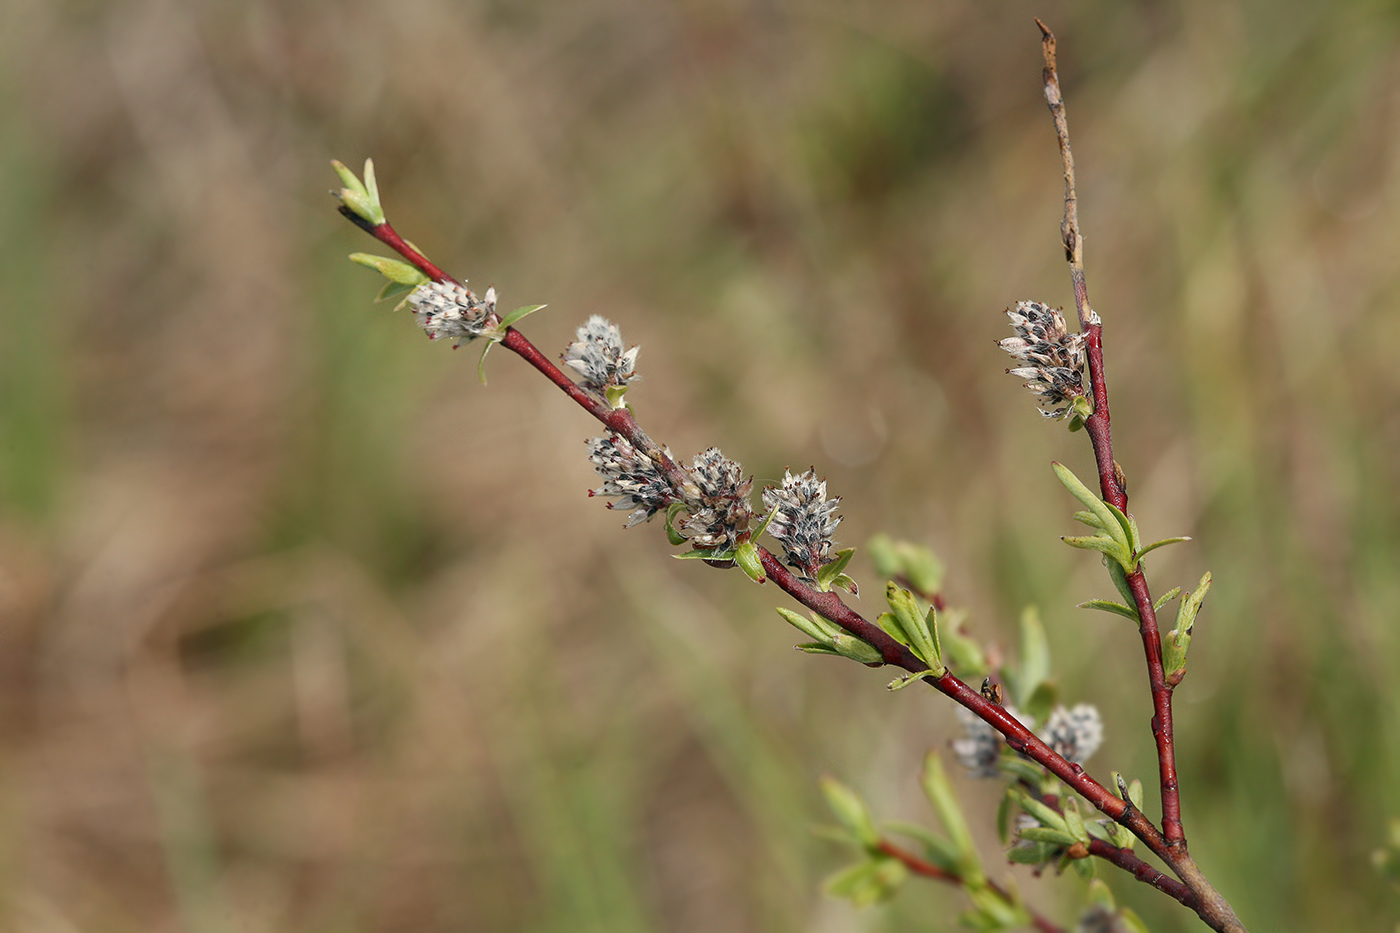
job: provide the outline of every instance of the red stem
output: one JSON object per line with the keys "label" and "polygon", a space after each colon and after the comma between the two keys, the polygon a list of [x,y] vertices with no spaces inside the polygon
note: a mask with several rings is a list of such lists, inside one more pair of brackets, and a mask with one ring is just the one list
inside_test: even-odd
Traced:
{"label": "red stem", "polygon": [[[1146,816],[1089,777],[1079,765],[1068,762],[1002,709],[947,672],[940,678],[926,678],[932,686],[961,704],[1004,735],[1011,748],[1043,766],[1100,811],[1129,829],[1148,849],[1175,866],[1173,855],[1186,856],[1170,850],[1162,835]],[[649,438],[627,409],[612,409],[596,394],[576,384],[514,328],[508,328],[500,343],[524,359],[610,430],[627,438],[636,448],[647,453],[676,489],[694,488],[690,476]],[[928,666],[897,640],[847,607],[834,593],[815,590],[796,577],[768,550],[758,549],[767,577],[801,603],[877,649],[885,663],[915,674],[929,671]],[[435,282],[457,282],[399,236],[388,223],[369,224],[343,206],[340,212],[377,239],[396,251]],[[1101,428],[1091,427],[1090,431],[1102,430],[1107,438],[1107,406],[1105,393]],[[1176,897],[1205,917],[1199,906]],[[1145,618],[1154,620],[1149,599]],[[1165,721],[1170,729],[1169,693]],[[1101,372],[1101,360],[1091,372]],[[1158,643],[1158,670],[1161,665]]]}
{"label": "red stem", "polygon": [[[1039,19],[1045,63],[1043,74],[1046,97],[1053,119],[1064,168],[1065,188],[1065,209],[1061,227],[1062,239],[1070,269],[1077,314],[1086,339],[1088,364],[1094,411],[1084,424],[1092,443],[1103,499],[1126,513],[1128,502],[1113,455],[1107,387],[1103,362],[1101,321],[1089,303],[1083,265],[1083,238],[1079,229],[1073,158],[1070,146],[1066,114],[1057,76],[1054,35]],[[1185,854],[1186,846],[1180,815],[1180,798],[1174,752],[1174,729],[1171,703],[1172,691],[1165,678],[1160,637],[1151,595],[1141,567],[1127,576],[1140,623],[1139,630],[1148,672],[1153,711],[1151,725],[1158,754],[1163,834],[1170,849]]]}
{"label": "red stem", "polygon": [[[960,886],[964,883],[961,877],[940,867],[883,838],[876,846],[880,852],[901,862],[914,874]],[[1027,907],[1027,911],[1031,917],[1033,927],[1041,933],[1064,933],[1064,929]],[[1007,890],[988,878],[987,885],[1010,904],[1012,897]]]}

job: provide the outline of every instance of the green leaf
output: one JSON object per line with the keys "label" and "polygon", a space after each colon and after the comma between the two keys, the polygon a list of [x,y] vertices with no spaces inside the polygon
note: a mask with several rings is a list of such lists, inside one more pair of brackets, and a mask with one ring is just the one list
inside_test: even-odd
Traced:
{"label": "green leaf", "polygon": [[1032,696],[1049,677],[1050,663],[1048,642],[1036,606],[1027,606],[1022,612],[1020,620],[1020,636],[1019,665],[1004,667],[1003,677],[1014,705],[1026,712],[1030,712],[1029,704]]}
{"label": "green leaf", "polygon": [[887,584],[886,598],[891,610],[893,623],[903,632],[906,645],[922,660],[929,665],[936,676],[941,676],[947,671],[941,659],[941,648],[938,641],[935,612],[930,608],[926,614],[921,611],[912,593],[892,581]]}
{"label": "green leaf", "polygon": [[940,758],[935,751],[926,755],[921,779],[921,787],[935,810],[953,848],[958,852],[960,868],[957,873],[967,887],[980,885],[986,878],[969,828]]}
{"label": "green leaf", "polygon": [[1133,594],[1126,580],[1126,574],[1123,568],[1117,561],[1105,561],[1106,568],[1117,590],[1127,605],[1136,605]]}
{"label": "green leaf", "polygon": [[859,589],[858,585],[855,580],[846,574],[842,573],[837,575],[831,582],[829,588],[840,588],[853,595],[858,595]]}
{"label": "green leaf", "polygon": [[879,534],[870,539],[867,545],[877,571],[881,576],[906,580],[917,592],[927,597],[940,591],[945,568],[929,548],[902,541],[896,541],[884,534]]}
{"label": "green leaf", "polygon": [[479,381],[483,386],[487,384],[485,369],[486,356],[497,341],[489,338],[485,343],[480,357],[478,363],[478,373]]}
{"label": "green leaf", "polygon": [[1100,879],[1091,881],[1086,892],[1086,900],[1088,904],[1112,911],[1116,910],[1116,904],[1111,890],[1107,884]]}
{"label": "green leaf", "polygon": [[1098,610],[1120,615],[1135,623],[1139,621],[1136,611],[1130,607],[1110,600],[1094,599],[1078,604],[1077,608]]}
{"label": "green leaf", "polygon": [[763,568],[757,546],[750,540],[743,540],[734,551],[733,559],[742,571],[753,581],[760,584],[766,582],[766,573]]}
{"label": "green leaf", "polygon": [[1073,796],[1062,797],[1062,811],[1070,835],[1077,841],[1087,846],[1091,841],[1080,813],[1077,801]]}
{"label": "green leaf", "polygon": [[1181,599],[1179,606],[1176,627],[1168,633],[1163,645],[1164,653],[1163,663],[1168,685],[1174,686],[1181,681],[1186,671],[1186,658],[1196,617],[1211,584],[1211,574],[1206,571],[1195,591]]}
{"label": "green leaf", "polygon": [[332,160],[332,165],[342,181],[343,187],[336,195],[347,208],[364,220],[376,226],[385,223],[385,216],[381,206],[372,161],[368,158],[365,163],[365,183],[361,182],[348,167],[336,160]]}
{"label": "green leaf", "polygon": [[1153,605],[1154,612],[1160,611],[1161,607],[1173,599],[1181,593],[1181,587],[1174,587],[1155,601]]}
{"label": "green leaf", "polygon": [[974,681],[987,676],[990,672],[990,666],[981,645],[974,639],[964,634],[954,625],[940,625],[939,636],[945,662],[965,680]]}
{"label": "green leaf", "polygon": [[908,877],[908,868],[897,860],[887,857],[873,857],[840,872],[826,881],[824,887],[829,896],[851,901],[856,907],[862,907],[886,900],[893,896]]}
{"label": "green leaf", "polygon": [[1148,553],[1160,547],[1172,544],[1186,542],[1193,540],[1190,536],[1178,536],[1162,539],[1152,543],[1140,549],[1137,553],[1137,557],[1139,560]]}
{"label": "green leaf", "polygon": [[[850,562],[855,552],[855,548],[847,548],[841,550],[828,562],[819,568],[817,574],[818,588],[824,592],[829,591],[844,574],[844,570]],[[774,515],[777,509],[775,505]]]}
{"label": "green leaf", "polygon": [[1036,607],[1028,606],[1023,610],[1020,620],[1021,643],[1020,648],[1021,663],[1020,668],[1025,687],[1032,691],[1048,678],[1051,667],[1048,641]]}
{"label": "green leaf", "polygon": [[1099,550],[1112,557],[1130,571],[1136,568],[1133,553],[1137,535],[1136,524],[1120,510],[1101,499],[1086,487],[1068,468],[1057,462],[1052,462],[1052,469],[1066,489],[1087,508],[1087,513],[1076,513],[1075,518],[1102,532],[1101,536],[1066,537],[1062,539],[1071,546]]}
{"label": "green leaf", "polygon": [[833,636],[832,645],[836,652],[842,656],[866,665],[880,665],[884,663],[882,655],[877,648],[852,635],[843,632]]}
{"label": "green leaf", "polygon": [[429,277],[409,263],[396,259],[360,252],[349,254],[350,261],[375,270],[394,284],[411,287],[415,287],[429,281]]}
{"label": "green leaf", "polygon": [[1102,535],[1096,536],[1062,536],[1061,541],[1075,548],[1100,551],[1130,572],[1134,568],[1130,552],[1115,539]]}
{"label": "green leaf", "polygon": [[853,840],[867,849],[875,849],[881,839],[868,810],[862,799],[850,788],[830,776],[821,778],[819,785],[827,804],[837,819]]}
{"label": "green leaf", "polygon": [[897,691],[903,689],[911,684],[924,679],[935,679],[944,675],[935,672],[930,670],[918,672],[902,674],[894,680],[887,684],[887,689],[891,691]]}
{"label": "green leaf", "polygon": [[502,318],[498,327],[503,331],[507,328],[514,326],[518,321],[531,314],[546,307],[546,304],[536,304],[538,305],[522,306],[512,311]]}
{"label": "green leaf", "polygon": [[[1056,809],[1044,803],[1024,790],[1020,790],[1018,800],[1023,811],[1037,820],[1043,827],[1056,830],[1069,836],[1069,832],[1065,817]],[[1071,836],[1071,845],[1073,840]]]}
{"label": "green leaf", "polygon": [[1029,845],[1015,845],[1007,851],[1007,858],[1009,862],[1017,864],[1037,865],[1046,863],[1057,856],[1063,847],[1050,843],[1040,842],[1034,842]]}
{"label": "green leaf", "polygon": [[1125,907],[1118,911],[1116,920],[1122,929],[1122,933],[1150,933],[1150,929],[1140,917],[1129,908]]}
{"label": "green leaf", "polygon": [[1020,709],[1042,723],[1046,720],[1058,701],[1058,688],[1052,681],[1046,680],[1039,683]]}
{"label": "green leaf", "polygon": [[974,887],[969,887],[966,892],[975,909],[960,915],[960,921],[978,931],[999,931],[1021,929],[1031,925],[1031,918],[1022,903],[1011,901],[986,883]]}
{"label": "green leaf", "polygon": [[996,812],[996,827],[999,839],[1004,846],[1011,842],[1010,832],[1012,812],[1015,807],[1015,798],[1009,791],[1002,796]]}
{"label": "green leaf", "polygon": [[998,763],[998,768],[1003,772],[1025,782],[1029,785],[1034,786],[1043,782],[1046,776],[1046,770],[1032,761],[1018,756],[1003,756]]}
{"label": "green leaf", "polygon": [[674,521],[676,515],[680,512],[685,510],[684,504],[680,502],[674,502],[667,507],[664,525],[668,541],[673,546],[683,545],[688,539],[675,528]]}
{"label": "green leaf", "polygon": [[1046,843],[1059,847],[1071,847],[1075,842],[1073,835],[1065,831],[1042,826],[1034,826],[1020,829],[1019,838],[1026,840]]}
{"label": "green leaf", "polygon": [[777,607],[776,611],[784,620],[810,637],[824,644],[830,644],[835,635],[839,634],[841,630],[815,612],[805,616],[784,607]]}

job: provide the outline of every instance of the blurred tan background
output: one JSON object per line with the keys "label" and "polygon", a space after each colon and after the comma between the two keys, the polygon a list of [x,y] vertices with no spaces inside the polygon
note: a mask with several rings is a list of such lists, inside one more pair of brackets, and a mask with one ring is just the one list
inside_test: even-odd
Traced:
{"label": "blurred tan background", "polygon": [[[1090,476],[1087,442],[1041,420],[995,345],[1015,299],[1071,303],[1058,237],[1060,167],[1041,93],[1037,14],[1057,30],[1078,164],[1092,298],[1104,319],[1117,448],[1145,536],[1195,535],[1151,561],[1155,592],[1215,574],[1177,706],[1187,828],[1198,859],[1253,929],[1389,929],[1400,905],[1369,868],[1400,785],[1400,392],[1400,8],[1381,2],[725,2],[58,2],[9,0],[0,37],[0,271],[0,928],[19,931],[811,931],[955,929],[958,892],[916,883],[890,907],[859,912],[820,895],[820,880],[848,856],[809,833],[825,817],[815,780],[829,772],[866,793],[884,817],[931,822],[916,785],[917,762],[956,733],[952,707],[930,691],[885,692],[886,673],[795,653],[773,589],[671,558],[658,524],[632,529],[588,497],[587,416],[501,350],[478,385],[475,349],[429,344],[344,254],[376,246],[335,214],[329,160],[375,158],[389,218],[439,263],[515,305],[549,302],[524,330],[553,355],[590,312],[619,321],[646,377],[629,396],[645,428],[683,457],[716,443],[765,483],[813,464],[843,499],[843,545],[883,531],[932,545],[949,565],[947,593],[983,639],[1010,645],[1022,606],[1041,607],[1067,702],[1097,702],[1109,729],[1091,772],[1153,775],[1137,638],[1119,619],[1072,608],[1111,589],[1093,558],[1060,545],[1074,507],[1047,467],[1056,458]],[[1161,930],[1198,929],[1186,912],[1132,880],[1109,874],[1117,893]],[[993,874],[1008,874],[989,830],[995,789],[958,778]],[[1081,883],[1039,884],[1016,875],[1042,911],[1071,920]],[[881,583],[857,554],[863,611],[876,612]]]}

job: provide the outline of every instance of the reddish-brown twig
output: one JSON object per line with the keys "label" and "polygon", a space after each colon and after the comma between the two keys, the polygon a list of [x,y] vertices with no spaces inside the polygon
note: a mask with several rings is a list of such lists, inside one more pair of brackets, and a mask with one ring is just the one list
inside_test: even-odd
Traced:
{"label": "reddish-brown twig", "polygon": [[[1044,93],[1052,116],[1063,163],[1065,192],[1061,235],[1070,269],[1077,314],[1085,337],[1094,410],[1084,424],[1093,446],[1103,499],[1126,513],[1127,499],[1121,471],[1113,457],[1108,396],[1102,353],[1102,322],[1088,301],[1083,261],[1083,241],[1078,218],[1074,165],[1063,98],[1057,73],[1055,36],[1041,20],[1035,19],[1042,33]],[[1194,894],[1192,908],[1216,929],[1243,929],[1228,904],[1205,880],[1189,856],[1181,816],[1180,793],[1175,760],[1171,686],[1167,683],[1154,604],[1141,564],[1126,578],[1137,611],[1153,706],[1152,729],[1157,749],[1162,810],[1162,832],[1169,854],[1159,853]]]}
{"label": "reddish-brown twig", "polygon": [[[930,685],[970,710],[1002,734],[1013,749],[1046,768],[1098,810],[1126,827],[1153,852],[1177,868],[1167,841],[1147,817],[1086,774],[1080,766],[1067,761],[1001,708],[948,672],[939,677],[925,677]],[[612,432],[624,437],[653,461],[676,490],[695,489],[688,473],[671,459],[639,426],[628,409],[611,407],[601,396],[578,385],[516,329],[508,327],[499,342],[526,361]],[[799,602],[877,649],[884,663],[917,675],[931,672],[928,665],[896,639],[849,608],[834,592],[816,590],[793,574],[767,548],[757,548],[766,577]],[[344,206],[340,212],[376,239],[395,250],[432,280],[439,282],[457,282],[399,235],[389,223],[370,223]],[[1104,395],[1101,424],[1107,452],[1107,402]],[[1053,62],[1053,38],[1045,31],[1050,43],[1047,60]],[[1077,300],[1082,288],[1082,266],[1076,291]],[[1183,877],[1192,894],[1198,887]],[[1062,144],[1068,160],[1067,136]],[[1072,189],[1072,172],[1066,176]],[[1098,334],[1091,335],[1091,349]]]}
{"label": "reddish-brown twig", "polygon": [[[880,852],[899,861],[914,874],[956,885],[962,885],[963,881],[958,875],[948,871],[926,860],[886,839],[881,839],[877,847]],[[1033,927],[1041,933],[1064,933],[1063,928],[1027,907],[1026,911],[1030,916]],[[999,895],[1010,902],[1011,896],[1007,890],[993,881],[987,880],[987,885]]]}

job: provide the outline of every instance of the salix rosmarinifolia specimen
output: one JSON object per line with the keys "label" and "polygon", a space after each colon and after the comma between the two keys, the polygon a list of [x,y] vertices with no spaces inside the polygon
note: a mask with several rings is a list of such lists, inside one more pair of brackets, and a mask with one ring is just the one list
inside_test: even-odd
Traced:
{"label": "salix rosmarinifolia specimen", "polygon": [[[1071,333],[1060,312],[1041,302],[1023,301],[1008,312],[1015,334],[999,343],[1019,364],[1008,371],[1025,380],[1047,415],[1084,429],[1093,446],[1102,495],[1095,494],[1060,464],[1053,465],[1059,480],[1084,507],[1074,515],[1093,533],[1064,539],[1073,546],[1099,551],[1122,601],[1092,600],[1083,605],[1122,615],[1137,624],[1147,660],[1163,811],[1160,829],[1144,814],[1140,784],[1114,773],[1110,788],[1091,777],[1083,766],[1103,740],[1098,711],[1084,703],[1067,709],[1056,702],[1038,619],[1023,619],[1020,664],[999,664],[957,625],[940,624],[941,593],[913,581],[929,579],[927,556],[891,549],[877,564],[890,579],[884,595],[889,609],[872,622],[850,608],[837,591],[856,592],[856,582],[845,572],[854,550],[836,548],[837,503],[813,469],[763,490],[761,513],[751,507],[752,483],[739,464],[711,446],[683,464],[641,428],[623,398],[637,375],[638,347],[627,348],[617,327],[598,315],[589,318],[555,364],[514,326],[542,304],[499,313],[495,288],[479,297],[401,237],[386,220],[370,161],[361,179],[339,162],[341,213],[403,259],[354,254],[351,258],[382,273],[431,339],[485,343],[481,358],[498,343],[530,364],[602,425],[606,433],[588,442],[588,455],[603,484],[589,492],[625,514],[628,528],[662,515],[669,542],[689,548],[677,556],[740,569],[755,582],[772,582],[808,611],[778,610],[810,639],[801,649],[903,670],[892,689],[923,681],[959,703],[967,735],[953,744],[954,755],[974,773],[1011,779],[1000,824],[1015,835],[1012,861],[1087,868],[1094,859],[1113,864],[1185,904],[1216,930],[1243,930],[1230,908],[1198,870],[1185,847],[1173,750],[1170,694],[1185,673],[1185,648],[1210,576],[1180,601],[1177,625],[1163,646],[1154,614],[1181,589],[1153,601],[1143,572],[1142,555],[1174,538],[1143,546],[1128,507],[1122,471],[1113,460],[1102,352],[1102,322],[1087,301],[1068,132],[1054,63],[1054,37],[1041,25],[1045,58],[1044,84],[1065,166],[1066,206],[1062,230],[1080,328]],[[995,884],[983,872],[938,757],[930,755],[923,786],[943,822],[945,836],[915,831],[915,849],[897,844],[872,821],[862,801],[830,780],[823,787],[846,838],[860,846],[864,859],[832,881],[831,891],[860,902],[886,896],[911,874],[961,885],[974,905],[969,921],[983,929],[1059,928],[1027,907],[1013,888]],[[1091,910],[1132,923],[1100,886],[1092,888]],[[1168,865],[1170,876],[1151,867],[1133,852],[1139,843]],[[1080,797],[1103,816],[1098,821],[1082,818]],[[766,533],[778,553],[759,543]]]}

